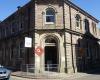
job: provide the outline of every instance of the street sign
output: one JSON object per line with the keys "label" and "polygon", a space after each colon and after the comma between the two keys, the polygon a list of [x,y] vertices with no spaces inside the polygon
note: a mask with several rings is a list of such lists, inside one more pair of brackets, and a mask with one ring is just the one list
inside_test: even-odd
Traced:
{"label": "street sign", "polygon": [[35,49],[35,53],[39,56],[41,56],[43,52],[43,50],[41,46],[39,46]]}
{"label": "street sign", "polygon": [[32,46],[32,38],[29,37],[25,37],[25,47],[31,48]]}

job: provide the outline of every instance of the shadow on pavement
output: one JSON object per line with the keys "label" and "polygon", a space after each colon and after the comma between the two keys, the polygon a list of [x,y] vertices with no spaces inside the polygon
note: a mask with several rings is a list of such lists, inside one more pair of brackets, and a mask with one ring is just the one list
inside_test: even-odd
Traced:
{"label": "shadow on pavement", "polygon": [[95,69],[90,71],[85,72],[88,74],[100,75],[100,68]]}

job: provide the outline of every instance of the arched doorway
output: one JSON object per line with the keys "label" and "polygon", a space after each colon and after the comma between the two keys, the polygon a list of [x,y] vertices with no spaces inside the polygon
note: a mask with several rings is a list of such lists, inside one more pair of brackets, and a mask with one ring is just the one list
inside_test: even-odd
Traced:
{"label": "arched doorway", "polygon": [[45,43],[45,70],[48,71],[58,71],[59,62],[59,58],[58,47],[58,42],[56,38],[52,37],[50,37],[50,36],[46,38]]}

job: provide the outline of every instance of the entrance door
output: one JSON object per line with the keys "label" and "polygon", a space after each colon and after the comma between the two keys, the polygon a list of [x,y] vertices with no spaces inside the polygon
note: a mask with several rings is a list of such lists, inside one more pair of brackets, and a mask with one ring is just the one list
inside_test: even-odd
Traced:
{"label": "entrance door", "polygon": [[57,49],[58,51],[58,49],[56,41],[53,39],[48,40],[50,41],[46,40],[45,49],[45,70],[48,71],[58,71],[59,57]]}

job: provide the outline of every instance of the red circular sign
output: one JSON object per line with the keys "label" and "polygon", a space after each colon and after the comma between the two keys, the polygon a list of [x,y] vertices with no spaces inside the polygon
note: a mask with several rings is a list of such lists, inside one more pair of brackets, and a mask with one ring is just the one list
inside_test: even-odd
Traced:
{"label": "red circular sign", "polygon": [[43,49],[39,46],[35,49],[35,53],[39,56],[41,56],[43,52]]}

